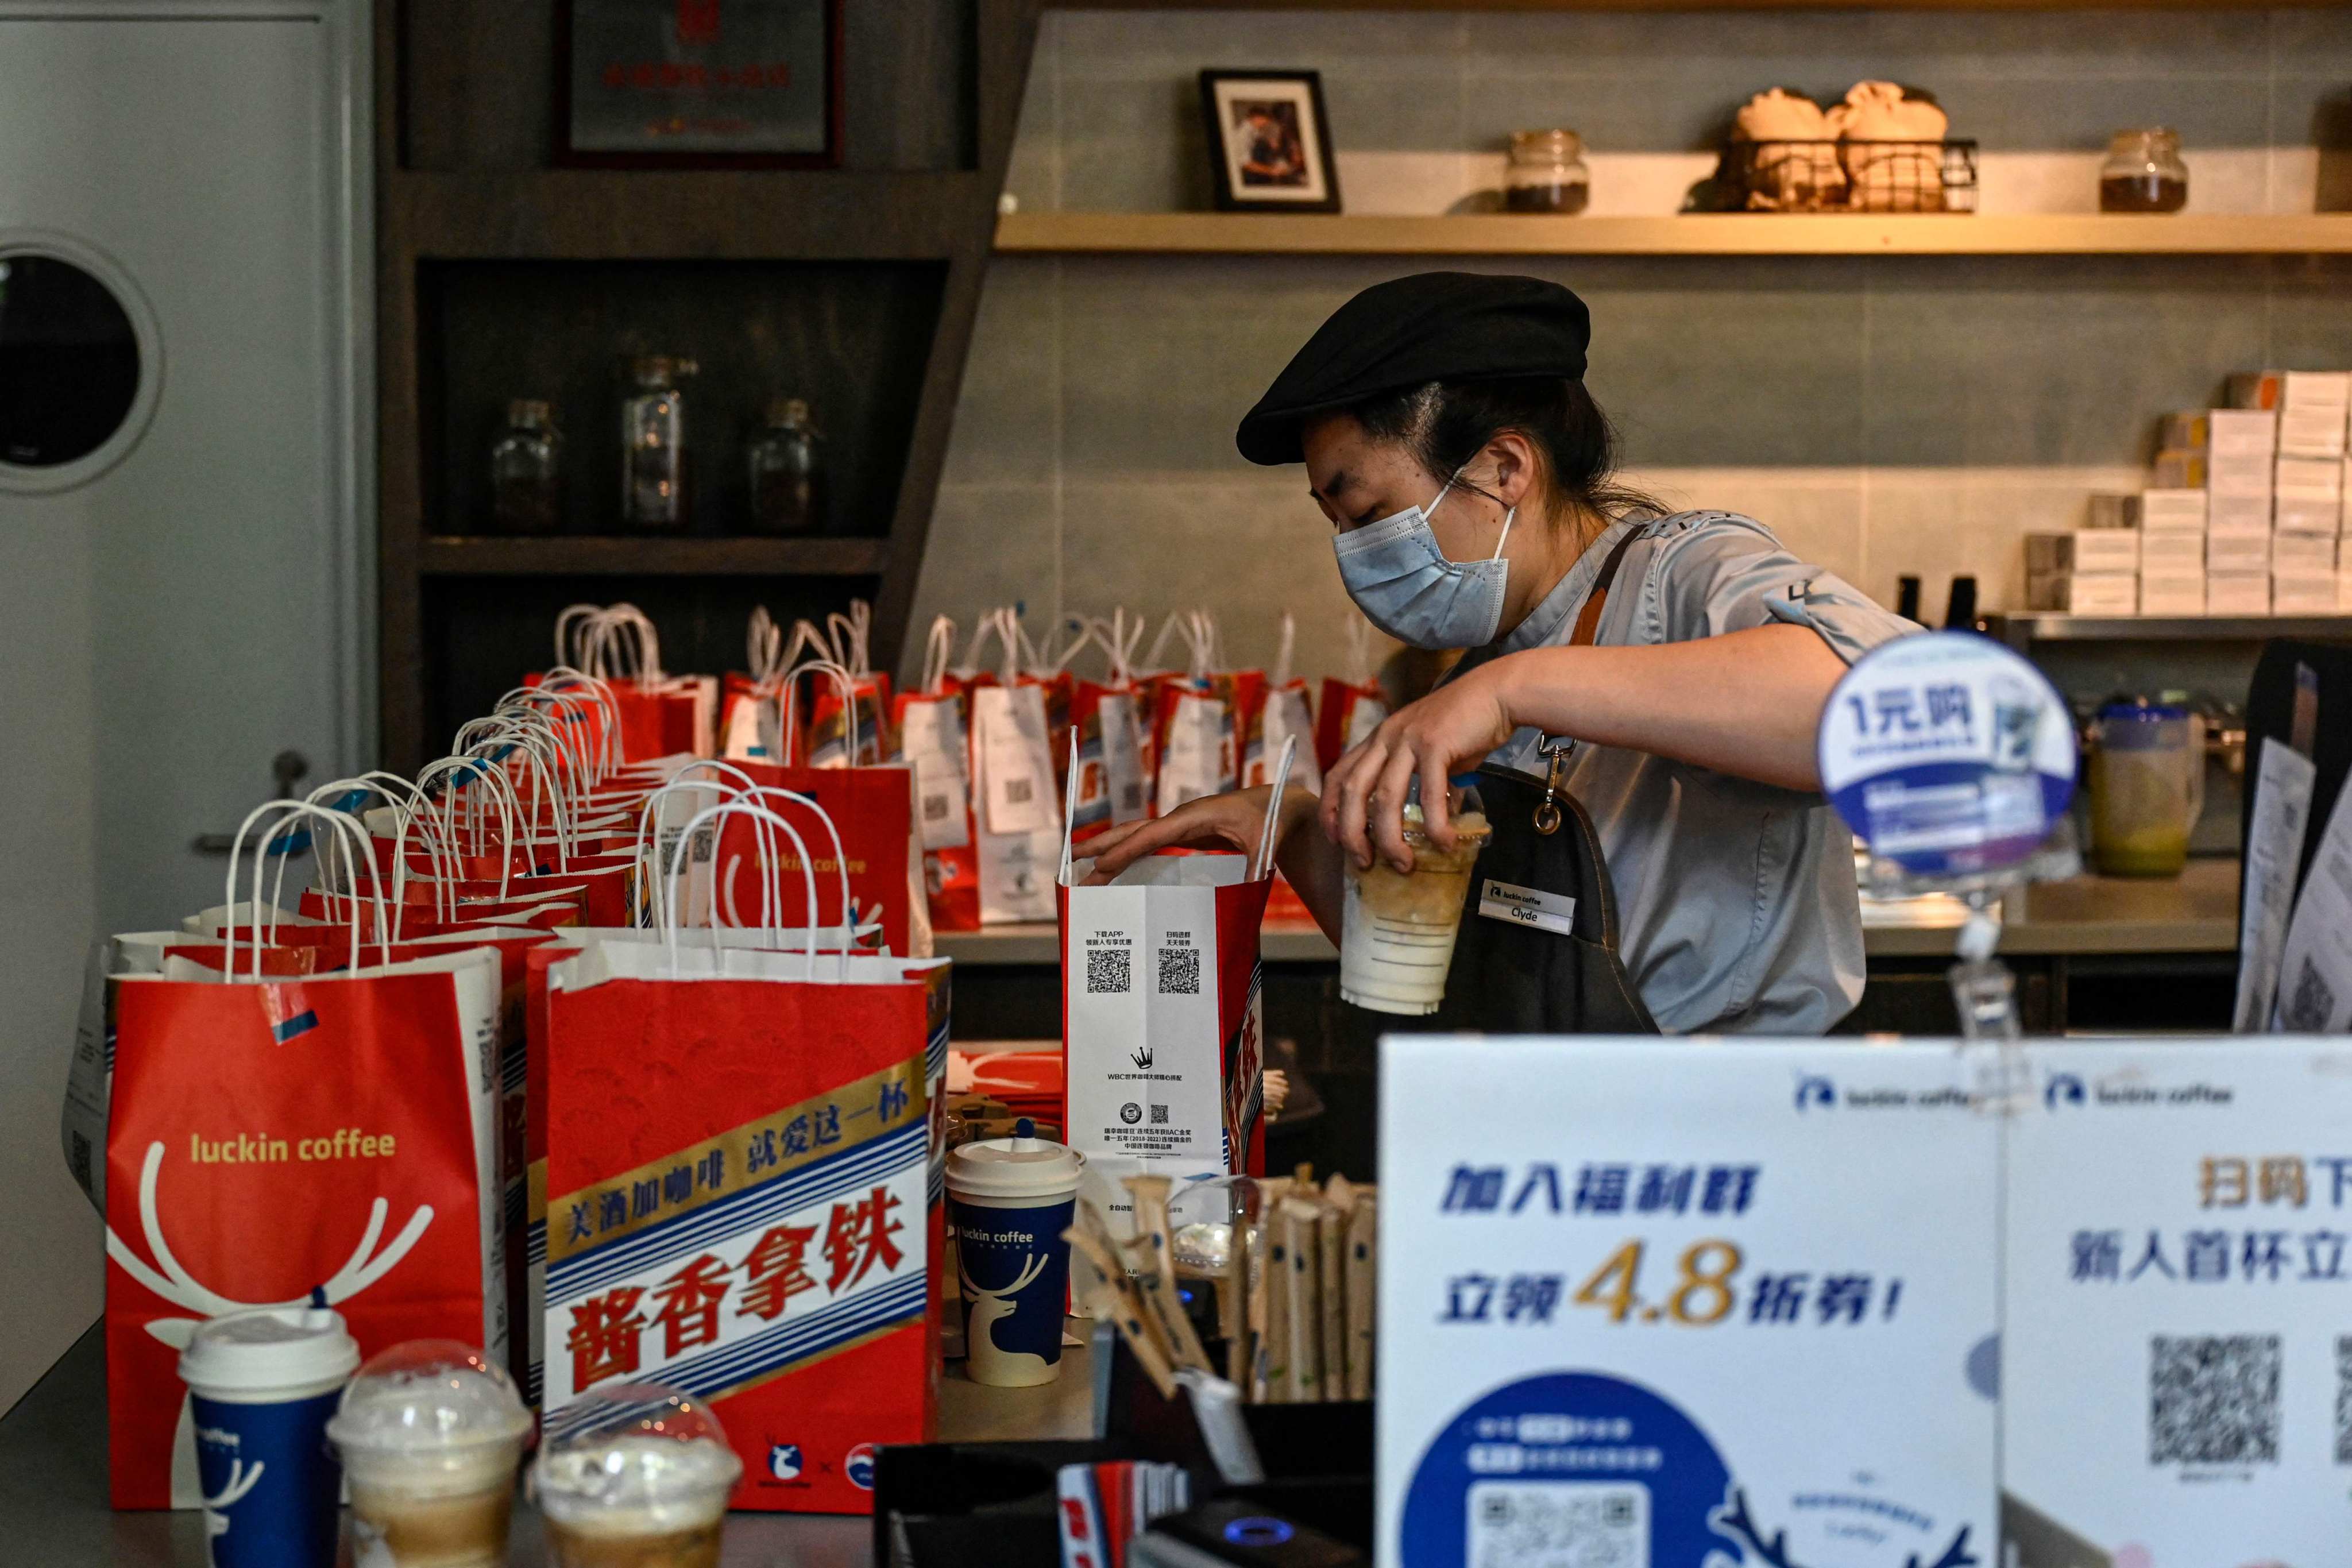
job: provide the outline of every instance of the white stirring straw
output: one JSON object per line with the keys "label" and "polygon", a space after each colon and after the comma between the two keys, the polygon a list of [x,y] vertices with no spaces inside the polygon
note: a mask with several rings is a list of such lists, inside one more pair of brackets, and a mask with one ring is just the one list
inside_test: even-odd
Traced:
{"label": "white stirring straw", "polygon": [[1069,886],[1073,864],[1073,842],[1080,773],[1079,741],[1075,732],[1071,737],[1069,761],[1064,804],[1065,824],[1057,879],[1061,885]]}
{"label": "white stirring straw", "polygon": [[1259,845],[1252,862],[1251,879],[1255,881],[1267,876],[1274,849],[1275,825],[1278,817],[1280,804],[1295,759],[1298,738],[1294,732],[1286,738],[1272,784],[1272,790]]}

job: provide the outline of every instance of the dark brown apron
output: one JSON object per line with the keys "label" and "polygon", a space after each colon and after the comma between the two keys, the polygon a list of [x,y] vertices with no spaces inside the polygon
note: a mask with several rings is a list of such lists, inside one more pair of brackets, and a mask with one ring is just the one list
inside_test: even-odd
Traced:
{"label": "dark brown apron", "polygon": [[[1545,739],[1549,779],[1487,763],[1477,771],[1477,786],[1493,835],[1474,867],[1443,1002],[1436,1012],[1414,1018],[1342,1005],[1342,1037],[1367,1046],[1383,1033],[1432,1032],[1654,1034],[1659,1032],[1622,963],[1613,889],[1594,828],[1586,810],[1559,785],[1572,741]],[[1490,882],[1574,900],[1565,934],[1479,913]],[[1629,531],[1610,552],[1580,614],[1570,646],[1591,646],[1612,583],[1637,531]],[[1473,655],[1457,666],[1449,679],[1496,655]]]}

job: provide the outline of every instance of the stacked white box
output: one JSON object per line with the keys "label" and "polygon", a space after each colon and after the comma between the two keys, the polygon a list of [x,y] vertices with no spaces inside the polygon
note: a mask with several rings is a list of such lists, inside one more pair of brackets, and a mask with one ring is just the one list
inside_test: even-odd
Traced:
{"label": "stacked white box", "polygon": [[2150,489],[2135,497],[2119,498],[2137,503],[2127,511],[2144,536],[2162,534],[2203,534],[2209,522],[2207,492],[2200,489]]}
{"label": "stacked white box", "polygon": [[[2088,499],[2087,528],[2067,534],[2028,535],[2028,608],[2086,615],[2197,616],[2205,613],[2208,494],[2202,488],[2150,488],[2137,495],[2095,494]],[[2168,437],[2202,447],[2210,441],[2211,426],[2205,412],[2174,416],[2167,425]],[[2122,579],[2136,567],[2137,584],[2128,587]]]}
{"label": "stacked white box", "polygon": [[2143,579],[2164,576],[2202,575],[2206,569],[2207,536],[2201,532],[2147,533],[2140,534],[2140,572]]}
{"label": "stacked white box", "polygon": [[2091,528],[2057,532],[2038,532],[2026,535],[2028,574],[2127,575],[2138,572],[2140,562],[2140,536],[2136,530]]}
{"label": "stacked white box", "polygon": [[2205,565],[2209,574],[2267,574],[2272,570],[2273,537],[2266,532],[2260,534],[2219,534],[2208,536]]}
{"label": "stacked white box", "polygon": [[2208,495],[2208,532],[2214,534],[2269,534],[2273,526],[2271,495],[2265,490],[2258,494],[2236,494],[2212,493]]}
{"label": "stacked white box", "polygon": [[2193,616],[2206,614],[2208,580],[2200,569],[2192,574],[2144,571],[2139,582],[2139,615],[2148,616]]}
{"label": "stacked white box", "polygon": [[2290,531],[2283,529],[2272,540],[2273,570],[2276,574],[2332,575],[2336,571],[2339,542],[2336,535]]}
{"label": "stacked white box", "polygon": [[2347,455],[2347,417],[2352,417],[2352,372],[2305,372],[2270,371],[2230,377],[2227,395],[2230,402],[2240,409],[2272,413],[2277,419],[2277,450],[2284,455],[2338,459]]}
{"label": "stacked white box", "polygon": [[2270,614],[2272,580],[2268,573],[2209,573],[2207,579],[2207,615],[2221,616],[2264,616]]}
{"label": "stacked white box", "polygon": [[2130,574],[2073,575],[2062,574],[2029,574],[2027,608],[2032,611],[2086,616],[2128,616],[2137,613],[2139,579]]}
{"label": "stacked white box", "polygon": [[2335,572],[2321,573],[2274,573],[2272,581],[2272,613],[2282,616],[2316,616],[2336,614],[2338,601],[2338,580]]}

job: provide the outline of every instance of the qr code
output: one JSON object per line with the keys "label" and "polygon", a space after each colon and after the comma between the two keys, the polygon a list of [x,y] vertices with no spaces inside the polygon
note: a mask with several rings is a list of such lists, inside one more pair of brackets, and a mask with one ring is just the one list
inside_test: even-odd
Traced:
{"label": "qr code", "polygon": [[2336,1462],[2341,1465],[2352,1465],[2352,1336],[2338,1338],[2336,1344],[2337,1387],[2336,1405]]}
{"label": "qr code", "polygon": [[1648,1493],[1645,1489],[1612,1481],[1481,1481],[1469,1488],[1467,1562],[1471,1568],[1649,1568]]}
{"label": "qr code", "polygon": [[69,1165],[73,1179],[86,1190],[89,1187],[91,1177],[91,1145],[87,1136],[79,1131],[70,1133],[70,1153]]}
{"label": "qr code", "polygon": [[922,799],[923,819],[928,823],[944,822],[948,819],[950,808],[950,797],[945,794],[925,795]]}
{"label": "qr code", "polygon": [[2336,995],[2309,954],[2304,954],[2291,991],[2281,1005],[2281,1024],[2284,1030],[2292,1033],[2320,1033],[2327,1030],[2334,1009]]}
{"label": "qr code", "polygon": [[1121,786],[1119,809],[1123,812],[1139,812],[1144,809],[1145,802],[1144,789],[1140,781],[1129,781]]}
{"label": "qr code", "polygon": [[1034,781],[1024,777],[1008,778],[1004,783],[1005,798],[1009,805],[1019,805],[1030,804],[1034,797]]}
{"label": "qr code", "polygon": [[2157,1335],[2150,1342],[2150,1464],[2235,1465],[2278,1462],[2280,1453],[2282,1339],[2275,1335],[2181,1337]]}
{"label": "qr code", "polygon": [[1131,990],[1130,951],[1123,948],[1091,948],[1087,951],[1087,992],[1096,994],[1124,994]]}
{"label": "qr code", "polygon": [[1168,947],[1160,949],[1158,954],[1158,990],[1160,994],[1197,995],[1200,992],[1200,949]]}
{"label": "qr code", "polygon": [[1153,1103],[1149,1105],[1149,1122],[1152,1125],[1166,1125],[1170,1120],[1170,1107],[1163,1103]]}

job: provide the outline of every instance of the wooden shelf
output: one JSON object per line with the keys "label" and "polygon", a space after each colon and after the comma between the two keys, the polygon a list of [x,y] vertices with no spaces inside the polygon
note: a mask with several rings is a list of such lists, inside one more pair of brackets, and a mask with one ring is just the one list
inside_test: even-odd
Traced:
{"label": "wooden shelf", "polygon": [[994,247],[1001,253],[1088,254],[1697,255],[1923,255],[2307,254],[2352,252],[2352,215],[2136,216],[2095,215],[1916,216],[1717,214],[1630,217],[1510,216],[1380,216],[1040,211],[1008,215],[998,219]]}
{"label": "wooden shelf", "polygon": [[568,537],[532,538],[433,536],[419,542],[419,571],[425,576],[531,575],[536,576],[597,575],[855,576],[881,574],[890,555],[887,540],[857,538],[820,539]]}
{"label": "wooden shelf", "polygon": [[969,242],[968,220],[979,193],[979,175],[970,172],[873,174],[835,171],[629,171],[559,169],[508,173],[387,172],[382,195],[386,223],[418,257],[454,259],[949,259]]}
{"label": "wooden shelf", "polygon": [[2277,637],[2316,639],[2352,639],[2352,616],[2298,616],[2173,617],[2074,616],[2051,612],[1986,616],[1982,624],[1988,635],[2021,649],[2029,644],[2063,641],[2256,641]]}

